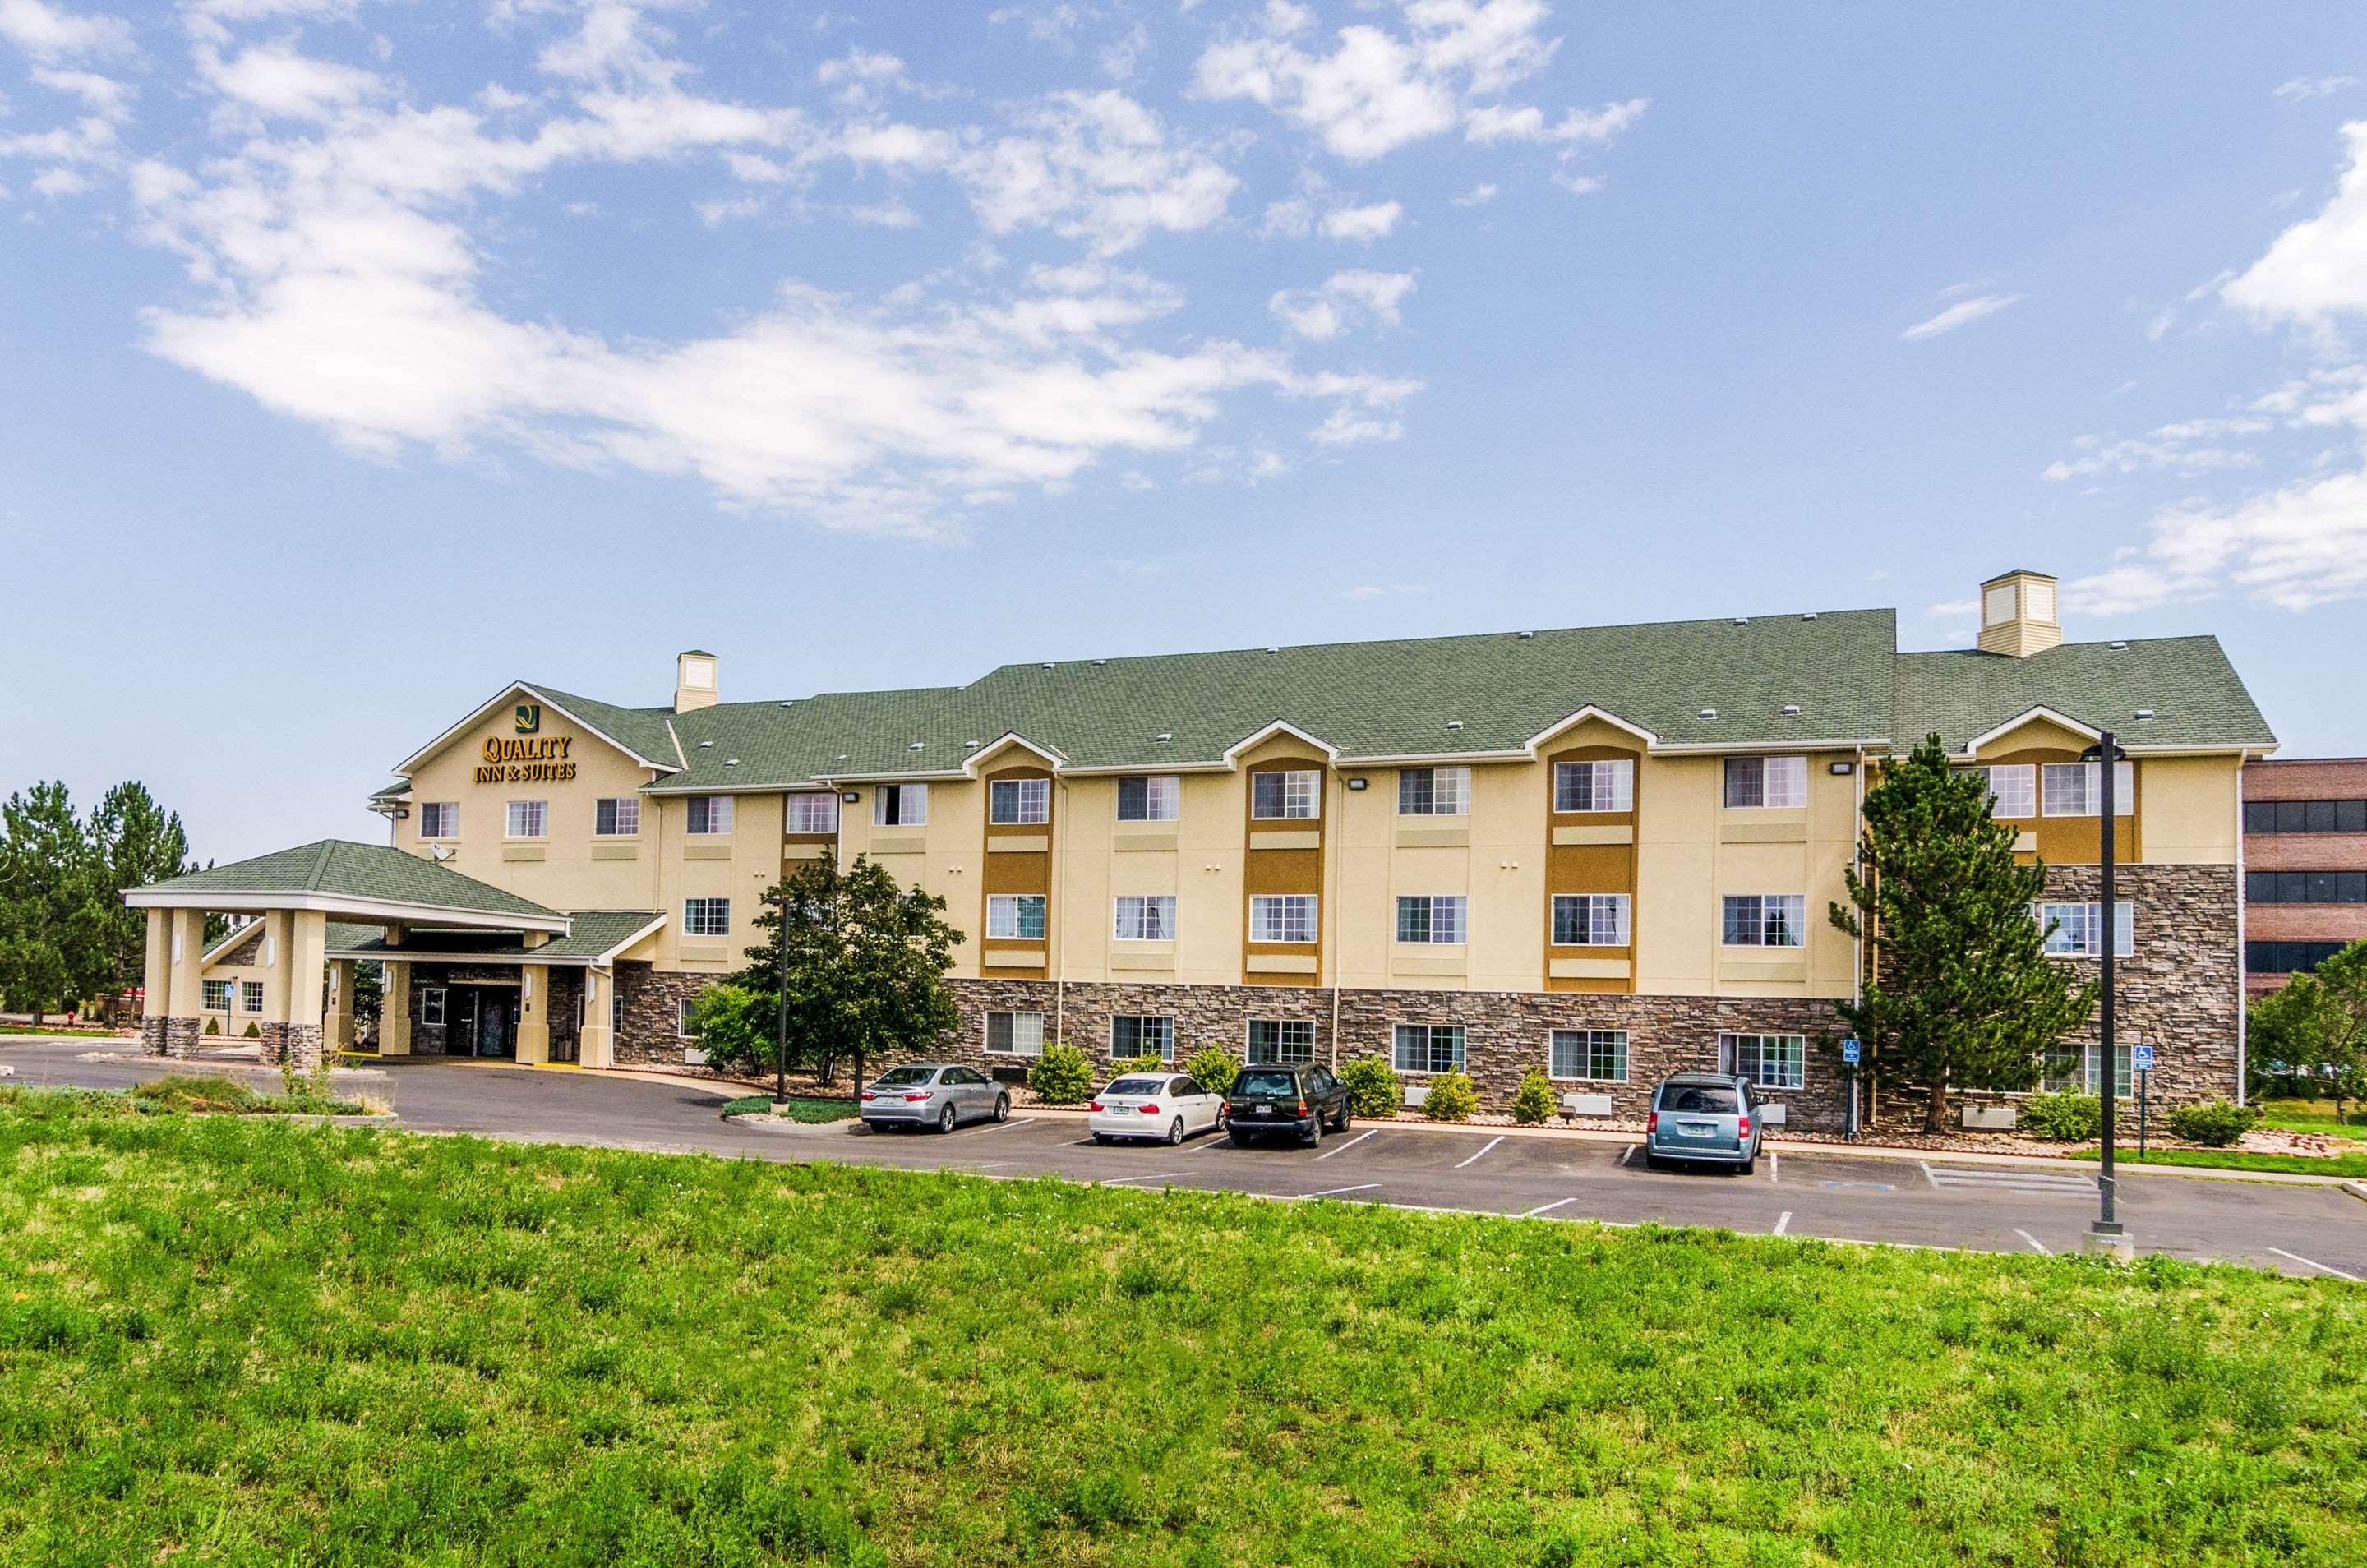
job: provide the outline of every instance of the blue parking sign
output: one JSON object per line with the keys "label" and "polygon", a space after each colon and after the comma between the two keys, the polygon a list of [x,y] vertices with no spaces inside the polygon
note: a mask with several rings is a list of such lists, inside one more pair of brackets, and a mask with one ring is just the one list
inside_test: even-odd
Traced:
{"label": "blue parking sign", "polygon": [[1857,1065],[1861,1059],[1861,1043],[1856,1038],[1848,1038],[1841,1043],[1842,1061],[1847,1065]]}
{"label": "blue parking sign", "polygon": [[2150,1072],[2155,1066],[2155,1049],[2151,1044],[2140,1043],[2132,1046],[2132,1069],[2137,1072]]}

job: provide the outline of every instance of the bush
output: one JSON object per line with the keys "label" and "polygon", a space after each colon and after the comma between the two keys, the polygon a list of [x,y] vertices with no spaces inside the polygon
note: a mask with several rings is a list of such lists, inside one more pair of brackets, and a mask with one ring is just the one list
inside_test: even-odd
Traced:
{"label": "bush", "polygon": [[2021,1121],[2022,1128],[2038,1138],[2062,1142],[2081,1142],[2095,1138],[2101,1130],[2101,1103],[2096,1096],[2067,1092],[2034,1094],[2025,1104]]}
{"label": "bush", "polygon": [[2204,1104],[2178,1106],[2169,1111],[2167,1118],[2172,1134],[2181,1141],[2207,1147],[2233,1146],[2258,1120],[2257,1109],[2236,1105],[2223,1100]]}
{"label": "bush", "polygon": [[1162,1058],[1155,1055],[1145,1055],[1129,1058],[1114,1060],[1112,1066],[1113,1076],[1135,1073],[1152,1073],[1165,1071],[1168,1066]]}
{"label": "bush", "polygon": [[1533,1068],[1525,1073],[1512,1100],[1512,1109],[1515,1122],[1526,1125],[1542,1125],[1551,1119],[1556,1110],[1556,1100],[1551,1083],[1542,1072]]}
{"label": "bush", "polygon": [[1432,1077],[1422,1110],[1426,1118],[1435,1122],[1461,1122],[1468,1119],[1477,1110],[1476,1091],[1470,1078],[1461,1071]]}
{"label": "bush", "polygon": [[1093,1091],[1093,1065],[1082,1050],[1064,1042],[1046,1046],[1029,1074],[1029,1085],[1042,1102],[1050,1105],[1068,1105],[1084,1102]]}
{"label": "bush", "polygon": [[1222,1094],[1229,1092],[1240,1073],[1240,1064],[1229,1052],[1219,1046],[1207,1046],[1195,1054],[1185,1066],[1192,1077],[1213,1092]]}
{"label": "bush", "polygon": [[1387,1119],[1394,1117],[1401,1105],[1401,1092],[1398,1077],[1389,1062],[1380,1057],[1362,1057],[1351,1061],[1341,1070],[1341,1077],[1346,1089],[1352,1113],[1360,1118]]}
{"label": "bush", "polygon": [[243,1032],[243,1037],[253,1039],[260,1039],[260,1032],[258,1023],[251,1021],[246,1026]]}
{"label": "bush", "polygon": [[209,1018],[206,1021],[204,1033],[208,1035],[218,1035],[221,1032],[221,1021],[213,1018]]}

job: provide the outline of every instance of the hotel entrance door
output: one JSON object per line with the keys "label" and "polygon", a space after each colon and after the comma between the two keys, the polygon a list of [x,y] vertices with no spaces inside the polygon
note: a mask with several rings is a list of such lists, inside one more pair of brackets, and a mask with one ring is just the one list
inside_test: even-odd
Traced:
{"label": "hotel entrance door", "polygon": [[465,1053],[480,1057],[511,1057],[515,1055],[519,997],[515,989],[490,987],[468,987],[459,992],[459,1029],[456,1039]]}

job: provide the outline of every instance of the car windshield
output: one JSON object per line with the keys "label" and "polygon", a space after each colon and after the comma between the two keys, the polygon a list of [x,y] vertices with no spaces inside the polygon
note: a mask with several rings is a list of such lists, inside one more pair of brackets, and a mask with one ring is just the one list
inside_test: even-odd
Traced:
{"label": "car windshield", "polygon": [[1162,1080],[1138,1077],[1127,1077],[1114,1081],[1102,1092],[1108,1096],[1140,1096],[1152,1095],[1161,1092]]}
{"label": "car windshield", "polygon": [[1732,1088],[1699,1085],[1675,1085],[1663,1089],[1660,1108],[1665,1111],[1682,1112],[1732,1114],[1739,1110],[1737,1092]]}
{"label": "car windshield", "polygon": [[875,1087],[900,1088],[927,1084],[934,1077],[937,1069],[920,1066],[906,1066],[892,1069],[881,1075],[875,1082]]}
{"label": "car windshield", "polygon": [[1245,1095],[1291,1095],[1297,1093],[1297,1083],[1291,1073],[1279,1071],[1251,1071],[1243,1074],[1237,1088],[1237,1092]]}

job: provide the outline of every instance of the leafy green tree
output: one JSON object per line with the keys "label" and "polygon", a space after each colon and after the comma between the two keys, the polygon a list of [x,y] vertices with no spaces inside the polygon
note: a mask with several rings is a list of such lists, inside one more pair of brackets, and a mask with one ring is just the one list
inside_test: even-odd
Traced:
{"label": "leafy green tree", "polygon": [[[963,933],[944,921],[946,901],[922,889],[901,887],[886,869],[861,856],[844,870],[830,858],[806,862],[768,894],[764,912],[753,923],[766,938],[745,951],[752,964],[732,983],[777,1006],[786,955],[787,1063],[811,1067],[823,1084],[832,1083],[839,1058],[851,1055],[859,1078],[866,1060],[885,1055],[932,1051],[957,1024],[957,1010],[945,978]],[[779,1054],[770,1027],[738,1064],[771,1072]]]}
{"label": "leafy green tree", "polygon": [[694,1001],[691,1018],[691,1034],[711,1064],[771,1066],[777,1031],[777,990],[761,993],[738,983],[726,982],[707,987]]}
{"label": "leafy green tree", "polygon": [[1891,766],[1864,797],[1859,868],[1845,872],[1851,907],[1829,905],[1832,926],[1868,943],[1872,964],[1860,998],[1835,1005],[1886,1077],[1929,1086],[1923,1131],[1942,1132],[1951,1086],[2020,1090],[2038,1080],[2046,1050],[2090,1017],[2101,990],[2044,954],[2046,934],[2031,914],[2045,889],[2045,867],[2015,860],[2016,830],[1990,817],[1986,782],[1977,774],[1954,771],[1936,734]]}
{"label": "leafy green tree", "polygon": [[140,983],[144,965],[146,914],[122,905],[122,891],[186,874],[197,868],[189,857],[187,836],[177,814],[165,812],[140,782],[128,780],[111,788],[89,816],[86,845],[100,883],[101,898],[91,913],[96,928],[89,968],[96,981],[91,989],[110,994]]}
{"label": "leafy green tree", "polygon": [[2335,1102],[2337,1122],[2344,1121],[2346,1103],[2367,1096],[2367,942],[2354,942],[2319,964],[2314,971],[2293,975],[2282,987],[2253,1003],[2248,1010],[2248,1056],[2262,1064],[2278,1063],[2325,1090]]}
{"label": "leafy green tree", "polygon": [[103,938],[103,920],[97,907],[101,890],[86,829],[75,814],[65,784],[44,781],[0,804],[0,988],[13,1006],[30,1011],[37,1026],[47,1013],[75,1008],[100,971],[91,953]]}

